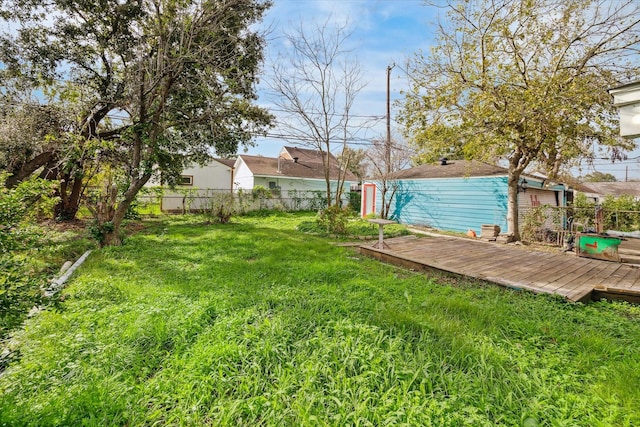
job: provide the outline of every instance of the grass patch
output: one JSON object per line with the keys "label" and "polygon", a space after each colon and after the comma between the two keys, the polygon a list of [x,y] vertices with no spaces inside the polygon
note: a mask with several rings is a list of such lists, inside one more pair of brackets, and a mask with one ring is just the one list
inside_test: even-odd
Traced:
{"label": "grass patch", "polygon": [[[372,238],[378,236],[378,226],[369,222],[361,217],[350,217],[346,222],[346,228],[344,233],[337,235],[328,232],[325,226],[323,226],[317,218],[310,219],[301,221],[296,227],[298,231],[313,234],[324,237],[330,236],[346,239],[356,239],[364,237],[368,237]],[[385,236],[390,237],[396,237],[410,234],[406,226],[401,224],[391,224],[384,227]]]}
{"label": "grass patch", "polygon": [[64,291],[64,303],[29,320],[16,337],[20,357],[0,376],[0,425],[405,425],[444,426],[587,425],[591,426],[640,425],[640,346],[640,311],[636,305],[601,303],[585,305],[453,279],[414,273],[364,258],[351,249],[329,245],[325,239],[296,231],[301,222],[314,220],[311,214],[281,214],[235,218],[227,225],[203,225],[202,217],[188,216],[152,220],[122,247],[96,250]]}
{"label": "grass patch", "polygon": [[33,226],[27,229],[19,245],[10,252],[0,255],[0,344],[4,341],[10,332],[24,321],[30,308],[35,305],[51,303],[42,299],[42,290],[48,286],[48,282],[59,270],[66,261],[74,261],[87,250],[95,247],[86,234],[83,227],[77,223],[70,225],[59,224],[52,221],[37,227]]}

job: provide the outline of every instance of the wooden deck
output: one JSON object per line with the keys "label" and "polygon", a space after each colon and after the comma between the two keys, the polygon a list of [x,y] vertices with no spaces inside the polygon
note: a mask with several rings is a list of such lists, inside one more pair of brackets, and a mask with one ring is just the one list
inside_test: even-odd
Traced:
{"label": "wooden deck", "polygon": [[555,253],[531,250],[513,246],[455,237],[439,236],[406,236],[398,238],[384,239],[387,247],[383,249],[374,248],[369,244],[360,246],[361,253],[383,261],[420,271],[437,270],[475,278],[510,288],[525,289],[538,293],[545,293],[561,295],[569,300],[584,302],[603,298],[628,300],[640,304],[640,267],[625,264],[577,257],[572,253]]}

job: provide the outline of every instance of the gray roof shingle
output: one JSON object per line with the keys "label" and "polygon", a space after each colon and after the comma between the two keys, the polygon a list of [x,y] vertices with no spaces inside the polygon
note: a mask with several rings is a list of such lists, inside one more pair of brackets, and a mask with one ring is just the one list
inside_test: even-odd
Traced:
{"label": "gray roof shingle", "polygon": [[[297,162],[288,159],[282,158],[281,159],[261,156],[239,155],[252,173],[256,176],[303,178],[312,179],[325,179],[324,170],[321,160],[304,160],[304,157],[299,157]],[[339,169],[332,155],[333,160],[331,170],[330,179],[338,179]],[[357,177],[347,170],[346,175],[346,181],[357,181]],[[305,150],[309,152],[314,150]]]}
{"label": "gray roof shingle", "polygon": [[433,178],[450,178],[461,177],[484,176],[493,176],[508,175],[508,170],[504,168],[473,160],[469,161],[465,160],[450,160],[444,165],[431,163],[421,165],[405,170],[398,172],[396,179],[410,179]]}

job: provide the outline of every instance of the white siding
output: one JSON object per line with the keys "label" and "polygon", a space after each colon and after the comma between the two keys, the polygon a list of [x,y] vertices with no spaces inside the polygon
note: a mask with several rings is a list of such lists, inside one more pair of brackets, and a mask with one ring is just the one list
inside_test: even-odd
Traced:
{"label": "white siding", "polygon": [[223,191],[231,191],[232,187],[232,168],[217,161],[213,161],[204,166],[200,166],[196,165],[186,169],[180,174],[183,176],[188,176],[192,177],[192,185],[188,186],[178,186],[178,191],[165,193],[162,200],[162,210],[167,211],[181,211],[184,209],[202,209],[205,197],[210,190]]}
{"label": "white siding", "polygon": [[554,191],[530,188],[523,193],[518,193],[518,204],[520,208],[527,208],[547,205],[552,206],[557,206],[562,205],[562,201],[560,198],[556,199],[556,192]]}
{"label": "white siding", "polygon": [[214,161],[202,167],[197,166],[190,168],[184,170],[181,175],[188,175],[193,176],[193,186],[204,189],[231,190],[232,188],[232,172],[231,168],[217,161]]}
{"label": "white siding", "polygon": [[234,190],[240,189],[249,190],[253,189],[255,185],[254,176],[240,156],[235,164],[234,183]]}

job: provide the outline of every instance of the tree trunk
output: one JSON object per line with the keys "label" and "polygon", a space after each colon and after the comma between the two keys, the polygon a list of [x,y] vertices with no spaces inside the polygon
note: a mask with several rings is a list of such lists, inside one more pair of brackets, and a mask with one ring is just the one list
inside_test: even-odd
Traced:
{"label": "tree trunk", "polygon": [[326,183],[327,191],[327,197],[326,195],[327,203],[327,208],[331,207],[332,205],[333,198],[332,197],[331,186],[330,181],[328,178]]}
{"label": "tree trunk", "polygon": [[520,240],[518,210],[518,189],[519,175],[510,174],[508,181],[508,191],[507,214],[507,220],[508,234],[512,234],[516,242]]}
{"label": "tree trunk", "polygon": [[[56,219],[64,221],[70,221],[75,219],[80,206],[83,185],[82,176],[72,176],[68,174],[60,183],[59,195],[60,200],[54,208],[54,215]],[[69,182],[71,182],[71,190],[69,193]]]}
{"label": "tree trunk", "polygon": [[387,189],[386,182],[383,178],[381,193],[381,210],[380,217],[383,219],[387,219],[388,215],[387,204]]}
{"label": "tree trunk", "polygon": [[122,245],[123,241],[121,233],[121,226],[127,211],[142,187],[147,183],[150,178],[151,174],[146,174],[131,183],[124,195],[124,199],[119,203],[114,211],[113,216],[110,220],[110,227],[106,228],[103,228],[103,234],[101,242],[101,246],[118,246]]}

